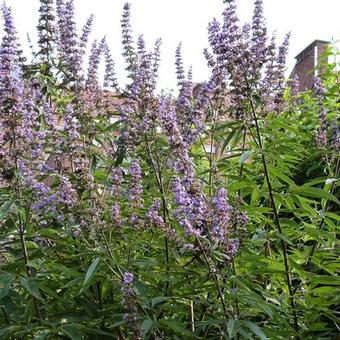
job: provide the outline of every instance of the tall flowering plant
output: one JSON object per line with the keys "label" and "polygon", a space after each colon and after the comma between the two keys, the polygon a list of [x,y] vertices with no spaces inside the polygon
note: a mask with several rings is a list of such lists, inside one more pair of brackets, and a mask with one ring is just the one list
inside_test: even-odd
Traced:
{"label": "tall flowering plant", "polygon": [[[277,49],[274,38],[268,38],[261,0],[256,0],[252,23],[241,26],[237,16],[235,0],[226,0],[221,24],[215,19],[208,26],[209,49],[204,51],[212,76],[203,84],[194,84],[192,70],[185,71],[180,44],[175,52],[174,65],[178,81],[178,95],[157,91],[161,44],[159,38],[150,50],[142,35],[135,40],[132,31],[130,5],[125,3],[121,22],[123,53],[127,66],[128,84],[120,88],[117,83],[114,60],[106,39],[94,40],[88,48],[94,17],[90,16],[79,34],[75,24],[74,2],[70,0],[39,0],[38,49],[30,62],[23,58],[10,7],[2,5],[4,33],[0,49],[0,323],[0,338],[112,338],[116,339],[219,338],[284,338],[314,335],[312,330],[322,321],[327,330],[315,332],[322,337],[332,333],[331,324],[337,317],[328,304],[322,317],[308,314],[314,302],[327,300],[327,291],[318,287],[331,279],[320,270],[334,271],[333,264],[316,269],[325,244],[334,248],[336,174],[331,180],[332,189],[315,187],[323,181],[314,177],[304,167],[320,149],[329,151],[336,160],[337,130],[335,120],[330,128],[323,104],[328,97],[327,110],[333,109],[328,88],[316,87],[316,98],[306,94],[303,101],[296,92],[285,90],[284,71],[289,36]],[[311,240],[306,236],[320,220],[321,239]],[[104,74],[101,80],[100,63],[104,63]],[[303,183],[306,176],[311,177],[311,183]],[[332,147],[324,146],[331,137]],[[296,125],[297,116],[303,123]],[[309,250],[307,259],[302,253]]]}

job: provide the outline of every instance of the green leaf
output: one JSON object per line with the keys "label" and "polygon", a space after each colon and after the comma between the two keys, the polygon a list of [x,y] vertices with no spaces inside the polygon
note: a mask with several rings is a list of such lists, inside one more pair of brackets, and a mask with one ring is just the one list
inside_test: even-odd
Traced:
{"label": "green leaf", "polygon": [[106,180],[107,176],[107,173],[102,170],[96,170],[94,171],[93,171],[92,175],[93,173],[93,175],[96,179],[101,181]]}
{"label": "green leaf", "polygon": [[256,187],[256,184],[254,182],[246,180],[242,180],[244,181],[239,181],[234,183],[229,186],[228,187],[228,191],[231,192],[237,191],[237,190],[245,188],[252,188]]}
{"label": "green leaf", "polygon": [[39,286],[38,282],[35,278],[31,277],[25,277],[27,278],[23,278],[20,280],[20,284],[33,296],[38,299],[42,299],[42,298],[39,291]]}
{"label": "green leaf", "polygon": [[240,322],[239,320],[230,319],[227,323],[227,331],[230,338],[233,338],[237,333],[240,327]]}
{"label": "green leaf", "polygon": [[34,335],[34,340],[45,340],[50,338],[50,339],[52,338],[48,336],[51,334],[51,330],[47,329],[43,329],[39,331],[35,334]]}
{"label": "green leaf", "polygon": [[177,335],[186,336],[190,338],[197,338],[195,335],[184,328],[180,326],[178,322],[167,320],[161,320],[160,323],[176,332]]}
{"label": "green leaf", "polygon": [[15,276],[11,273],[3,273],[5,274],[0,274],[0,299],[1,299],[7,296],[9,291],[10,285]]}
{"label": "green leaf", "polygon": [[303,186],[299,186],[301,187],[292,187],[290,188],[290,192],[296,194],[308,197],[315,198],[321,198],[330,200],[335,202],[339,205],[340,205],[340,201],[332,194],[328,192],[326,192],[322,189],[318,188]]}
{"label": "green leaf", "polygon": [[112,287],[112,280],[104,279],[105,280],[101,282],[101,294],[102,298],[108,297],[106,296],[109,294],[110,290]]}
{"label": "green leaf", "polygon": [[236,127],[232,129],[232,130],[227,137],[224,142],[221,149],[221,155],[223,154],[230,141],[232,140],[236,133],[239,133],[242,129],[242,127]]}
{"label": "green leaf", "polygon": [[279,178],[289,185],[290,185],[294,186],[295,184],[293,180],[292,180],[287,176],[283,173],[282,172],[281,170],[277,168],[272,166],[271,164],[267,164],[267,166],[271,175],[275,175],[274,176]]}
{"label": "green leaf", "polygon": [[308,203],[309,200],[300,196],[294,196],[292,197],[297,205],[306,211],[309,212],[311,216],[316,216],[318,215],[316,210],[311,207]]}
{"label": "green leaf", "polygon": [[253,151],[247,150],[249,151],[245,151],[244,154],[243,152],[240,158],[239,163],[240,166],[251,156],[252,152]]}
{"label": "green leaf", "polygon": [[267,340],[268,339],[267,337],[260,327],[259,327],[254,323],[250,321],[243,321],[243,324],[247,327],[256,335],[261,339],[263,340]]}
{"label": "green leaf", "polygon": [[151,300],[151,307],[155,307],[154,306],[163,302],[171,298],[167,297],[164,297],[160,296],[158,297],[156,297]]}
{"label": "green leaf", "polygon": [[23,326],[10,326],[3,328],[1,326],[0,333],[0,339],[4,339],[2,340],[8,339],[18,331],[22,330],[23,328]]}
{"label": "green leaf", "polygon": [[47,237],[51,239],[58,239],[59,234],[58,230],[57,230],[50,228],[43,228],[42,230],[41,228],[40,235],[42,237]]}
{"label": "green leaf", "polygon": [[34,309],[33,298],[30,298],[28,302],[26,303],[25,310],[25,319],[28,324],[30,323],[33,316],[34,316],[34,312],[33,311]]}
{"label": "green leaf", "polygon": [[[112,333],[111,333],[97,329],[86,327],[82,326],[84,325],[79,325],[79,329],[84,333],[88,334],[99,335],[103,337],[96,337],[98,339],[103,339],[105,335],[105,338],[109,337],[109,339],[112,339]],[[94,338],[94,337],[90,337],[90,339]],[[84,340],[84,337],[83,338]]]}
{"label": "green leaf", "polygon": [[65,325],[61,326],[61,330],[62,330],[64,334],[68,335],[72,340],[83,340],[84,338],[79,330],[79,328],[77,325],[67,324],[69,325]]}
{"label": "green leaf", "polygon": [[154,324],[154,321],[151,319],[145,319],[142,324],[141,327],[142,332],[143,330],[143,334],[144,336],[147,335],[152,328]]}
{"label": "green leaf", "polygon": [[251,194],[251,203],[252,205],[256,205],[261,196],[261,194],[258,188],[256,187],[255,186]]}
{"label": "green leaf", "polygon": [[330,212],[327,212],[326,215],[327,216],[330,218],[331,218],[337,221],[340,221],[340,215]]}
{"label": "green leaf", "polygon": [[98,269],[100,264],[100,260],[101,260],[98,256],[92,263],[89,268],[85,276],[85,278],[82,286],[80,292],[81,293],[88,288]]}
{"label": "green leaf", "polygon": [[43,291],[56,299],[58,299],[61,297],[52,289],[50,289],[47,285],[41,284],[39,286],[41,291]]}
{"label": "green leaf", "polygon": [[324,275],[314,275],[312,276],[311,277],[311,286],[315,287],[316,286],[319,284],[330,285],[340,286],[340,277],[336,276]]}
{"label": "green leaf", "polygon": [[5,218],[9,212],[12,206],[13,202],[14,201],[8,201],[4,203],[0,208],[0,221],[5,219]]}
{"label": "green leaf", "polygon": [[293,245],[293,242],[286,236],[280,233],[276,230],[274,231],[276,236],[285,242],[291,245]]}

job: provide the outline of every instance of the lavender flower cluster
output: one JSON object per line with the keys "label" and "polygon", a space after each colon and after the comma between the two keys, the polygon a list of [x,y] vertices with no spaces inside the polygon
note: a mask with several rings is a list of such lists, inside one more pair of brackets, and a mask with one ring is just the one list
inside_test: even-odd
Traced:
{"label": "lavender flower cluster", "polygon": [[183,228],[185,236],[189,237],[210,237],[212,242],[220,246],[220,250],[226,253],[231,257],[234,257],[240,245],[239,238],[233,238],[238,234],[239,230],[242,230],[248,222],[247,216],[244,212],[240,212],[236,207],[232,207],[228,201],[227,192],[224,188],[220,188],[215,196],[210,199],[205,195],[196,179],[189,187],[187,181],[176,178],[173,181],[173,191],[178,208],[174,212],[174,216],[178,221],[179,225]]}
{"label": "lavender flower cluster", "polygon": [[143,188],[141,183],[142,175],[140,166],[138,161],[134,160],[131,164],[130,169],[130,175],[131,177],[130,182],[129,199],[133,207],[137,207],[138,208],[142,207],[142,198],[141,196],[143,192]]}
{"label": "lavender flower cluster", "polygon": [[315,97],[318,105],[319,113],[318,119],[319,121],[319,125],[315,132],[315,142],[317,147],[324,150],[328,148],[332,150],[336,155],[340,150],[340,143],[339,124],[336,118],[330,123],[327,119],[327,110],[324,104],[327,95],[327,91],[323,83],[321,78],[317,77],[314,80],[314,84],[313,88]]}
{"label": "lavender flower cluster", "polygon": [[136,297],[133,288],[134,277],[132,273],[126,271],[123,275],[121,291],[123,296],[122,303],[123,308],[125,311],[123,318],[127,325],[134,335],[138,337],[140,335],[140,331],[138,327],[137,320],[137,312]]}
{"label": "lavender flower cluster", "polygon": [[227,0],[221,24],[215,19],[209,24],[208,33],[212,53],[205,51],[205,56],[215,78],[215,86],[219,88],[228,88],[232,104],[230,110],[233,115],[240,118],[246,118],[247,104],[254,93],[260,94],[264,113],[281,111],[283,102],[284,80],[285,62],[288,49],[289,34],[287,34],[281,46],[276,49],[275,34],[269,40],[264,17],[262,0],[256,0],[251,24],[240,25],[236,10],[236,0]]}
{"label": "lavender flower cluster", "polygon": [[160,199],[155,199],[149,208],[149,209],[146,214],[146,218],[150,225],[155,227],[163,233],[167,239],[172,241],[181,249],[182,249],[186,246],[183,243],[181,238],[177,232],[175,228],[173,228],[165,222],[163,217],[159,215],[159,212],[161,205]]}
{"label": "lavender flower cluster", "polygon": [[64,176],[60,176],[60,185],[57,191],[53,192],[51,188],[42,182],[38,181],[37,176],[23,161],[18,161],[18,169],[21,175],[26,187],[30,189],[35,197],[36,198],[35,203],[32,204],[32,208],[37,214],[42,213],[46,214],[51,213],[58,216],[58,218],[63,218],[63,214],[60,212],[61,207],[74,208],[78,201],[78,197],[76,192],[68,178]]}
{"label": "lavender flower cluster", "polygon": [[[103,97],[111,99],[118,89],[113,58],[105,38],[92,43],[86,75],[84,75],[84,61],[93,23],[93,15],[88,18],[79,37],[75,26],[74,0],[56,0],[56,11],[51,0],[41,0],[38,34],[38,67],[24,64],[10,9],[4,4],[2,8],[5,32],[0,48],[0,161],[8,171],[1,177],[0,182],[24,194],[30,207],[32,222],[40,228],[51,221],[61,223],[73,237],[86,236],[95,237],[97,232],[112,227],[123,236],[128,227],[135,232],[154,232],[154,228],[181,251],[195,252],[197,240],[207,240],[231,257],[235,256],[240,245],[237,230],[247,223],[247,217],[229,204],[226,189],[220,188],[214,198],[207,194],[203,183],[196,174],[195,164],[190,154],[191,148],[205,132],[209,110],[215,99],[216,92],[226,75],[225,69],[236,74],[227,61],[210,55],[209,64],[213,68],[212,77],[197,89],[192,80],[192,70],[186,72],[182,60],[180,45],[176,52],[176,66],[179,90],[178,98],[171,95],[157,95],[156,90],[159,66],[161,40],[157,39],[152,50],[147,49],[143,36],[139,37],[134,46],[130,22],[130,6],[125,4],[122,22],[124,56],[128,64],[127,71],[131,81],[123,93],[119,107],[121,129],[118,133],[111,128],[112,110],[99,105]],[[134,337],[139,338],[137,298],[133,288],[134,277],[132,273],[125,272],[121,283],[123,318]],[[149,161],[139,149],[145,146],[151,149],[150,156],[159,183],[161,168],[173,174],[169,183],[169,199],[161,189],[161,199],[155,199],[147,210],[146,181]],[[265,31],[261,20],[254,20],[254,33],[251,46],[253,53],[265,54]],[[152,149],[157,149],[155,140],[161,135],[166,150],[156,162],[151,158]],[[238,48],[237,42],[228,30],[227,17],[223,33],[229,32],[225,39]],[[101,61],[105,61],[105,72],[102,84],[99,79]],[[229,9],[231,25],[236,25],[231,0]],[[117,153],[121,148],[125,153],[120,161]],[[220,34],[215,24],[214,35]],[[128,170],[122,171],[126,164],[130,165]],[[214,53],[223,51],[221,45]],[[260,39],[263,44],[255,45]]]}
{"label": "lavender flower cluster", "polygon": [[205,129],[206,115],[207,110],[214,91],[216,90],[216,81],[214,76],[207,82],[202,85],[196,96],[194,96],[194,85],[192,81],[192,71],[190,68],[187,77],[185,77],[181,51],[181,43],[176,50],[176,63],[175,61],[178,84],[180,88],[178,97],[176,101],[176,110],[178,119],[178,123],[185,142],[189,145],[193,144],[195,142]]}

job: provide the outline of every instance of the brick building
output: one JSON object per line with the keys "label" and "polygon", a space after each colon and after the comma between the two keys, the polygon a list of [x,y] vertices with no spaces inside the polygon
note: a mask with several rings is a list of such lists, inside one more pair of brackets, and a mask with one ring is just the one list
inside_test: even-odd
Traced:
{"label": "brick building", "polygon": [[293,80],[296,74],[299,79],[299,92],[310,90],[312,87],[314,82],[313,78],[318,75],[319,71],[318,67],[322,64],[323,60],[322,61],[323,55],[326,51],[327,47],[331,42],[320,40],[315,40],[298,54],[295,58],[296,59],[296,63],[293,69],[289,78]]}

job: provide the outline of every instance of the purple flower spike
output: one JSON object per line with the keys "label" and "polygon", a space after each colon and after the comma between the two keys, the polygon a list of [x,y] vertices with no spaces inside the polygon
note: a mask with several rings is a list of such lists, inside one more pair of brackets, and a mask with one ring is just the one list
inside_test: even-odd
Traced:
{"label": "purple flower spike", "polygon": [[126,272],[125,272],[123,276],[123,284],[124,286],[128,286],[132,285],[133,281],[134,281],[134,277],[132,273]]}
{"label": "purple flower spike", "polygon": [[133,285],[134,278],[133,274],[129,272],[124,272],[122,282],[122,287],[121,289],[123,297],[122,302],[122,306],[125,312],[123,316],[123,320],[125,321],[127,325],[138,339],[141,332],[136,322],[137,318],[137,314],[138,308],[137,310],[136,296],[132,287]]}
{"label": "purple flower spike", "polygon": [[141,182],[142,176],[141,169],[138,161],[136,160],[131,163],[130,170],[130,177],[131,175],[130,184],[130,191],[129,196],[130,200],[135,207],[140,207],[142,198],[141,197],[143,190]]}
{"label": "purple flower spike", "polygon": [[230,216],[231,208],[228,202],[227,192],[223,187],[217,191],[217,196],[212,199],[213,213],[213,219],[211,229],[212,235],[215,241],[223,243],[226,239],[227,235],[229,231],[228,229],[230,220]]}

